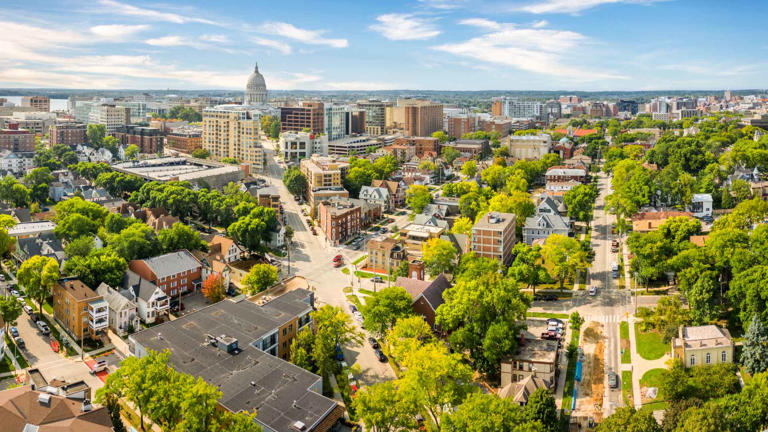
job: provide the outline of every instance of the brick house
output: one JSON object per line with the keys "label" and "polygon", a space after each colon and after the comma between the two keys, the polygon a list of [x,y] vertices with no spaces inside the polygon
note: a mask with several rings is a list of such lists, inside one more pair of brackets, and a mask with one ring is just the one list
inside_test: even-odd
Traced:
{"label": "brick house", "polygon": [[74,339],[79,340],[84,336],[95,337],[107,329],[109,322],[109,306],[103,297],[76,278],[62,278],[52,288],[54,317],[70,334]]}
{"label": "brick house", "polygon": [[574,182],[585,183],[587,179],[587,173],[585,169],[565,166],[553,166],[548,169],[545,175],[545,179],[548,184],[551,182]]}
{"label": "brick house", "polygon": [[360,232],[362,224],[361,207],[354,204],[351,200],[335,199],[323,201],[318,205],[318,219],[320,228],[322,229],[330,243],[336,245],[356,235]]}
{"label": "brick house", "polygon": [[403,287],[410,295],[413,301],[412,306],[414,314],[422,315],[432,328],[436,330],[435,318],[437,309],[443,302],[443,292],[451,286],[444,274],[440,274],[433,281],[426,281],[414,278],[398,277],[394,285]]}
{"label": "brick house", "polygon": [[181,294],[190,293],[202,287],[202,265],[189,251],[183,250],[145,259],[133,260],[128,264],[130,269],[141,277],[155,284],[169,296],[173,298]]}

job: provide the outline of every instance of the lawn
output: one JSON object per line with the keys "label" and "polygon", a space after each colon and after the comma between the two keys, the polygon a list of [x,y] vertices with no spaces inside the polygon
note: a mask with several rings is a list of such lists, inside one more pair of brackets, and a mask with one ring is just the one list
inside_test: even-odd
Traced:
{"label": "lawn", "polygon": [[374,291],[362,288],[359,288],[358,291],[363,294],[368,295],[375,295],[375,293]]}
{"label": "lawn", "polygon": [[667,352],[669,348],[669,345],[663,341],[662,335],[658,332],[654,331],[646,332],[641,332],[638,323],[635,323],[636,343],[636,348],[639,354],[643,359],[650,360],[655,360],[663,357]]}
{"label": "lawn", "polygon": [[[386,280],[390,276],[385,275],[368,272],[360,271],[355,271],[354,273],[357,277],[367,279],[374,278],[372,277],[378,276],[382,278],[382,280]],[[393,277],[392,276],[391,280],[395,280],[397,278]]]}
{"label": "lawn", "polygon": [[[646,387],[655,387],[660,388],[662,378],[667,369],[661,368],[656,368],[648,371],[644,374],[640,380],[640,385]],[[658,399],[663,395],[658,395],[657,398]]]}
{"label": "lawn", "polygon": [[621,363],[626,364],[631,364],[631,350],[629,336],[629,327],[628,322],[624,321],[620,323],[620,334],[622,354],[621,357]]}
{"label": "lawn", "polygon": [[15,352],[16,360],[19,364],[21,368],[27,368],[29,365],[27,361],[23,355],[21,350],[15,347],[15,341],[11,340],[11,339],[7,333],[5,337],[6,344],[10,352],[13,353]]}
{"label": "lawn", "polygon": [[561,407],[562,412],[566,412],[570,413],[575,379],[575,370],[577,361],[577,350],[580,333],[581,331],[573,330],[570,345],[572,351],[568,357],[568,365],[566,375],[566,379],[563,397]]}
{"label": "lawn", "polygon": [[363,261],[367,258],[367,255],[363,255],[361,256],[352,262],[352,264],[356,265]]}
{"label": "lawn", "polygon": [[358,297],[356,295],[352,294],[346,296],[347,300],[351,302],[353,304],[359,309],[357,310],[361,310],[362,306],[360,301]]}
{"label": "lawn", "polygon": [[527,312],[526,315],[527,317],[540,318],[553,318],[566,319],[570,318],[568,314],[559,313],[541,312]]}
{"label": "lawn", "polygon": [[346,294],[352,293],[353,289],[353,288],[348,286],[343,288],[343,292]]}
{"label": "lawn", "polygon": [[631,405],[631,403],[633,396],[632,375],[632,371],[622,371],[621,380],[622,378],[622,394],[625,405]]}

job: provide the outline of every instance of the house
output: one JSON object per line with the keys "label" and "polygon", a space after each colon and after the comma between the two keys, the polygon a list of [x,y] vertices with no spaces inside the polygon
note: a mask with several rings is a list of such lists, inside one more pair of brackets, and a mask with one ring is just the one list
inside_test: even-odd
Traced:
{"label": "house", "polygon": [[20,387],[0,391],[0,422],[3,432],[32,432],[36,431],[77,432],[113,432],[113,426],[110,416],[106,407],[94,408],[89,401],[78,401],[69,399],[65,397],[49,393],[46,387],[35,389],[30,384]]}
{"label": "house", "polygon": [[395,286],[399,286],[403,288],[408,292],[412,299],[412,306],[414,313],[423,316],[433,329],[437,328],[435,321],[437,307],[443,304],[443,293],[451,286],[444,274],[440,273],[433,281],[427,281],[416,278],[398,277],[395,282]]}
{"label": "house", "polygon": [[66,255],[61,240],[56,237],[53,233],[47,233],[32,237],[18,238],[17,243],[12,255],[19,264],[36,255],[44,256],[56,259],[62,269],[66,259]]}
{"label": "house", "polygon": [[70,382],[54,376],[51,380],[46,379],[39,369],[33,368],[26,371],[26,380],[23,381],[29,384],[33,390],[43,390],[50,394],[60,396],[74,401],[83,402],[87,400],[91,400],[92,392],[90,387],[85,381],[81,380]]}
{"label": "house", "polygon": [[587,171],[582,168],[576,168],[565,166],[553,166],[548,169],[545,175],[545,179],[547,184],[551,182],[572,182],[585,183],[587,179]]}
{"label": "house", "polygon": [[219,234],[215,234],[209,239],[204,239],[208,242],[209,250],[207,256],[211,259],[221,261],[228,264],[246,257],[247,253],[236,241],[228,237]]}
{"label": "house", "polygon": [[24,223],[20,223],[8,229],[8,235],[12,237],[23,238],[44,234],[53,233],[56,226],[56,224],[50,221],[43,220]]}
{"label": "house", "polygon": [[143,278],[148,280],[155,284],[171,298],[194,291],[202,287],[202,265],[188,250],[182,250],[150,258],[130,261],[129,268]]}
{"label": "house", "polygon": [[543,192],[536,207],[536,214],[544,214],[566,216],[567,214],[567,208],[562,197],[556,196],[551,196]]}
{"label": "house", "polygon": [[384,187],[388,189],[391,202],[389,208],[392,209],[405,207],[405,202],[407,186],[404,182],[400,181],[378,180],[373,180],[371,186],[374,187]]}
{"label": "house", "polygon": [[114,289],[102,282],[99,286],[96,291],[107,303],[109,307],[109,311],[108,322],[109,328],[119,336],[122,337],[140,328],[139,318],[137,305],[130,299],[124,296]]}
{"label": "house", "polygon": [[728,330],[715,325],[690,327],[680,325],[677,338],[673,338],[671,342],[673,357],[681,360],[686,367],[723,363],[734,363],[734,344]]}
{"label": "house", "polygon": [[366,244],[367,260],[365,267],[367,270],[379,273],[388,274],[395,271],[403,260],[407,258],[407,253],[404,247],[399,241],[386,236],[379,236],[370,239]]}
{"label": "house", "polygon": [[471,250],[471,240],[469,235],[464,234],[448,232],[440,236],[441,239],[449,241],[453,244],[457,251],[460,256],[470,252]]}
{"label": "house", "polygon": [[54,317],[70,334],[74,339],[79,340],[86,336],[94,338],[102,334],[108,328],[109,306],[102,296],[94,291],[77,278],[62,278],[57,281],[52,290]]}
{"label": "house", "polygon": [[713,199],[711,194],[693,194],[692,201],[690,206],[690,210],[696,218],[712,217],[713,213]]}
{"label": "house", "polygon": [[540,239],[545,239],[552,234],[557,234],[565,236],[570,235],[570,218],[563,217],[558,214],[550,214],[542,213],[527,218],[523,227],[523,239],[526,244],[532,245],[535,240]]}
{"label": "house", "polygon": [[529,398],[534,392],[540,388],[543,388],[549,391],[548,384],[544,379],[534,376],[527,376],[522,381],[516,382],[511,382],[499,390],[498,396],[503,399],[512,399],[517,404],[524,407],[527,403]]}
{"label": "house", "polygon": [[170,229],[176,223],[181,221],[178,217],[167,214],[163,208],[153,209],[147,214],[146,224],[153,228],[157,232],[164,229]]}
{"label": "house", "polygon": [[515,237],[516,217],[514,213],[489,212],[478,219],[472,229],[472,251],[478,256],[497,260],[503,265],[507,265],[511,263],[512,257],[512,250],[516,241]]}
{"label": "house", "polygon": [[322,378],[285,360],[289,358],[290,342],[298,331],[310,325],[314,301],[313,292],[303,289],[295,289],[261,304],[242,298],[238,300],[227,299],[187,314],[179,318],[129,336],[133,356],[144,357],[151,351],[170,350],[170,363],[177,371],[201,378],[221,391],[218,401],[221,408],[232,412],[256,410],[255,422],[266,431],[289,432],[328,432],[343,415],[344,408],[331,399],[322,395],[323,385]]}
{"label": "house", "polygon": [[662,211],[658,212],[641,212],[632,217],[632,228],[634,232],[646,232],[655,231],[669,219],[675,217],[683,217],[692,218],[693,216],[691,212],[673,211]]}
{"label": "house", "polygon": [[130,270],[126,270],[121,282],[119,291],[121,295],[127,298],[136,304],[139,318],[146,324],[152,324],[159,318],[167,316],[169,308],[169,298],[164,291],[159,288],[156,284],[142,277],[138,274]]}
{"label": "house", "polygon": [[438,238],[449,230],[449,222],[432,215],[419,214],[414,217],[413,222],[408,224],[400,230],[401,239],[405,240],[406,246],[414,247],[420,250],[422,243],[434,238]]}
{"label": "house", "polygon": [[393,211],[392,202],[393,201],[388,189],[384,187],[362,186],[358,198],[372,204],[379,204],[385,212]]}
{"label": "house", "polygon": [[547,389],[554,389],[559,373],[557,365],[558,355],[558,342],[551,340],[522,338],[515,353],[505,358],[501,363],[501,388],[505,387],[511,383],[523,382],[530,377],[536,377],[545,381]]}

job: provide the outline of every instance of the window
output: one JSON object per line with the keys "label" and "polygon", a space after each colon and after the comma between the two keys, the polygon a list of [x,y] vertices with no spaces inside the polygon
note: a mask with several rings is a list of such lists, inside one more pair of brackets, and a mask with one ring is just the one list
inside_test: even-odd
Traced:
{"label": "window", "polygon": [[706,364],[710,364],[711,362],[711,357],[710,353],[706,353]]}
{"label": "window", "polygon": [[721,360],[724,364],[727,360],[727,356],[726,351],[722,351],[721,354]]}
{"label": "window", "polygon": [[283,335],[285,336],[287,333],[287,329],[285,328],[283,328]]}
{"label": "window", "polygon": [[691,355],[690,360],[690,366],[694,366],[695,364],[695,356],[693,355]]}

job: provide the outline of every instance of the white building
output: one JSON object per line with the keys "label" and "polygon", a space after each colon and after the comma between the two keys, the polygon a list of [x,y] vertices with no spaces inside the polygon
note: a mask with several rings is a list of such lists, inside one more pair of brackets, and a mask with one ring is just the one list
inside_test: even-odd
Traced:
{"label": "white building", "polygon": [[362,186],[362,187],[359,193],[359,199],[360,199],[372,204],[378,204],[386,211],[392,211],[391,204],[392,200],[388,189],[384,187]]}
{"label": "white building", "polygon": [[254,72],[249,76],[246,87],[244,101],[244,105],[266,104],[268,99],[268,94],[264,78],[258,69],[258,64],[256,64],[254,68]]}
{"label": "white building", "polygon": [[107,133],[113,132],[123,126],[125,126],[131,123],[131,119],[130,108],[104,103],[106,104],[101,104],[95,109],[91,110],[89,114],[88,123],[93,124],[102,124],[106,126]]}
{"label": "white building", "polygon": [[102,282],[97,289],[97,293],[102,296],[109,306],[108,317],[108,322],[109,328],[117,334],[122,337],[128,334],[130,330],[140,330],[140,325],[137,305],[130,299],[122,295],[116,290]]}
{"label": "white building", "polygon": [[13,173],[19,175],[23,174],[34,167],[34,160],[31,153],[28,158],[27,154],[15,153],[9,150],[0,150],[0,171]]}
{"label": "white building", "polygon": [[327,153],[331,155],[348,156],[366,154],[369,148],[373,147],[377,149],[381,146],[381,142],[368,136],[363,135],[361,136],[351,136],[328,142],[328,148]]}
{"label": "white building", "polygon": [[510,152],[510,155],[518,159],[538,160],[550,152],[552,145],[551,135],[546,134],[541,134],[537,135],[531,135],[521,136],[509,135],[507,145]]}
{"label": "white building", "polygon": [[692,200],[690,208],[691,211],[696,218],[708,217],[712,217],[713,213],[713,197],[709,194],[694,194]]}
{"label": "white building", "polygon": [[283,132],[280,136],[278,144],[280,153],[285,161],[296,161],[309,157],[314,153],[325,157],[328,153],[328,136],[305,132]]}
{"label": "white building", "polygon": [[150,281],[143,278],[136,273],[130,270],[126,270],[121,283],[121,287],[119,293],[136,304],[140,319],[145,323],[149,324],[154,323],[157,317],[167,314],[170,306],[169,298],[162,289]]}
{"label": "white building", "polygon": [[347,133],[347,114],[349,107],[345,105],[337,105],[328,103],[324,105],[324,131],[327,136],[327,140],[331,141],[343,138]]}

